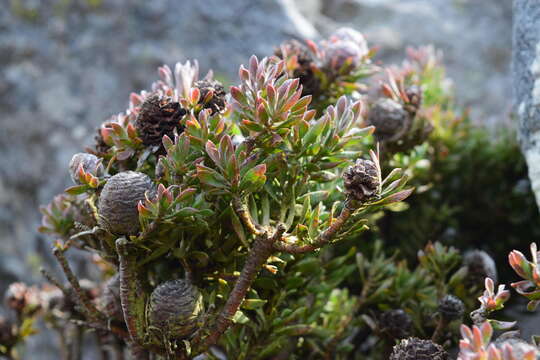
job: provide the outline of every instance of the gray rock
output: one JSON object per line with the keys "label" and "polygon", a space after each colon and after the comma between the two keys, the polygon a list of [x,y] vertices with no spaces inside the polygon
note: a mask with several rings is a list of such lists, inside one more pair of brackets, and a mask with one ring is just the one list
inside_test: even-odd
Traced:
{"label": "gray rock", "polygon": [[[130,92],[148,88],[157,77],[157,66],[198,58],[203,75],[210,67],[224,79],[235,79],[239,65],[246,62],[253,53],[262,56],[272,53],[274,47],[287,38],[316,37],[316,31],[296,9],[292,0],[206,0],[101,1],[97,0],[12,0],[0,8],[0,185],[0,295],[12,280],[39,281],[38,264],[52,261],[48,254],[51,242],[35,232],[41,218],[37,206],[46,203],[70,184],[68,166],[71,156],[93,142],[94,130],[102,121],[126,108]],[[46,359],[46,343],[53,344],[53,340],[31,340],[31,352],[40,351],[40,358]]]}
{"label": "gray rock", "polygon": [[532,188],[535,193],[537,201],[540,205],[540,19],[540,3],[532,0],[515,0],[514,5],[514,17],[513,38],[514,46],[512,67],[514,80],[515,105],[519,120],[519,136],[522,149],[527,161]]}
{"label": "gray rock", "polygon": [[[449,75],[455,82],[458,102],[462,105],[471,107],[473,118],[485,124],[494,125],[509,124],[509,115],[511,108],[511,83],[510,74],[512,7],[511,0],[297,0],[300,9],[316,26],[322,35],[326,35],[336,28],[342,26],[350,26],[362,32],[371,46],[380,46],[376,59],[388,64],[399,62],[403,59],[406,47],[431,44],[442,50]],[[313,9],[320,9],[318,15]]]}

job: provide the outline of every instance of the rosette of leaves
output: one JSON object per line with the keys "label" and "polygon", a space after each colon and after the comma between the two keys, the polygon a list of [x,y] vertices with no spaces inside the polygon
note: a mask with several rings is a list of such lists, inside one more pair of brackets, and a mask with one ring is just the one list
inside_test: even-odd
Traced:
{"label": "rosette of leaves", "polygon": [[514,321],[501,321],[487,318],[494,312],[504,308],[504,304],[510,299],[510,291],[505,289],[505,284],[500,284],[495,292],[495,285],[492,279],[486,277],[485,282],[485,289],[483,295],[477,298],[481,304],[479,308],[470,313],[470,317],[476,325],[480,326],[485,322],[489,322],[492,327],[496,330],[504,330],[502,331],[510,330],[518,323]]}
{"label": "rosette of leaves", "polygon": [[475,359],[498,360],[511,360],[515,359],[532,360],[537,359],[540,354],[537,347],[529,344],[524,341],[516,339],[513,341],[501,341],[500,343],[492,342],[493,329],[489,322],[485,322],[481,325],[470,328],[465,325],[461,325],[461,332],[462,338],[460,341],[460,351],[458,356],[458,360],[471,360]]}
{"label": "rosette of leaves", "polygon": [[48,205],[41,207],[42,217],[42,224],[39,228],[39,231],[46,234],[57,235],[67,237],[74,226],[74,211],[71,205],[71,197],[63,194],[61,194],[56,196]]}
{"label": "rosette of leaves", "polygon": [[529,300],[527,307],[528,310],[533,311],[537,308],[540,303],[540,269],[539,254],[536,243],[531,243],[530,248],[532,261],[527,260],[525,256],[518,250],[513,250],[509,255],[509,262],[513,270],[524,280],[510,284],[519,294],[525,297]]}

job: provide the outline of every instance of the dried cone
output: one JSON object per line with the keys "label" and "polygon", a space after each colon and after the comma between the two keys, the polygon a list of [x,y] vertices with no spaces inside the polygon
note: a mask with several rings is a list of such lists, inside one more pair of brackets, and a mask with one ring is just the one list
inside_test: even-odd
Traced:
{"label": "dried cone", "polygon": [[140,230],[139,217],[137,207],[139,201],[144,200],[146,191],[150,192],[149,197],[153,197],[154,191],[154,187],[150,178],[145,174],[139,172],[129,171],[116,174],[109,179],[105,185],[100,195],[98,204],[99,220],[99,225],[111,233],[118,235],[134,235]]}
{"label": "dried cone", "polygon": [[102,295],[98,299],[98,308],[109,317],[118,320],[124,320],[120,296],[120,285],[119,276],[120,275],[116,274],[106,282],[104,286]]}
{"label": "dried cone", "polygon": [[136,119],[135,125],[138,134],[145,146],[159,146],[162,151],[162,141],[164,134],[173,139],[175,133],[181,133],[184,128],[180,121],[186,113],[185,109],[181,108],[179,102],[173,102],[171,98],[167,97],[163,97],[158,94],[155,94],[148,97],[143,103]]}
{"label": "dried cone", "polygon": [[443,347],[429,340],[424,340],[417,338],[410,338],[402,340],[398,345],[394,345],[393,351],[389,359],[390,360],[448,360],[449,358],[448,353],[443,348]]}
{"label": "dried cone", "polygon": [[343,27],[338,29],[331,34],[330,39],[331,42],[349,41],[355,44],[358,49],[358,54],[361,58],[367,56],[369,52],[369,48],[366,40],[363,34],[351,28],[347,27]]}
{"label": "dried cone", "polygon": [[180,279],[168,281],[159,285],[152,293],[150,297],[148,313],[149,319],[149,325],[160,329],[163,334],[167,334],[170,339],[182,339],[189,338],[198,329],[199,319],[203,311],[203,307],[202,296],[198,289],[188,281]]}
{"label": "dried cone", "polygon": [[[225,102],[226,93],[223,86],[219,81],[215,80],[199,80],[194,83],[194,87],[198,88],[200,91],[200,98],[199,103],[203,104],[203,109],[210,109],[212,115],[213,115],[224,110],[226,106],[226,100]],[[213,94],[209,101],[205,103],[204,102],[206,98],[211,91]]]}
{"label": "dried cone", "polygon": [[79,166],[82,165],[83,170],[94,175],[98,176],[102,175],[103,169],[100,159],[96,156],[92,154],[86,153],[76,153],[72,158],[69,164],[69,172],[70,176],[74,183],[80,184],[78,172]]}
{"label": "dried cone", "polygon": [[465,310],[464,304],[458,297],[451,295],[446,295],[439,301],[438,306],[438,311],[444,319],[448,321],[452,321],[454,320],[461,319]]}
{"label": "dried cone", "polygon": [[396,141],[404,136],[411,126],[412,120],[411,116],[400,103],[388,98],[382,98],[375,102],[370,109],[367,120],[368,124],[375,126],[375,136],[378,141]]}
{"label": "dried cone", "polygon": [[379,319],[379,326],[382,332],[386,333],[391,337],[395,339],[402,339],[407,337],[411,335],[412,329],[412,319],[404,310],[400,309],[396,309],[392,310],[389,310],[382,313]]}
{"label": "dried cone", "polygon": [[298,78],[302,87],[302,96],[318,94],[320,89],[320,82],[312,68],[314,61],[312,56],[306,46],[296,40],[290,40],[285,42],[274,52],[277,57],[284,59],[290,56],[296,56],[297,58],[298,67],[293,70],[293,77]]}
{"label": "dried cone", "polygon": [[347,196],[354,200],[361,202],[368,200],[378,193],[380,182],[377,165],[372,160],[357,159],[356,163],[345,170],[343,174],[345,192]]}

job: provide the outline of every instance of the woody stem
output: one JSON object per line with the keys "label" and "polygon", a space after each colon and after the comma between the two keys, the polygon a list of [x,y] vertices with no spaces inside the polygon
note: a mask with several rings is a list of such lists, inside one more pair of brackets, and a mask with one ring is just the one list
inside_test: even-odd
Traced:
{"label": "woody stem", "polygon": [[207,347],[217,343],[220,337],[229,327],[232,323],[233,316],[235,315],[246,295],[246,294],[262,267],[274,251],[273,244],[282,236],[285,231],[285,227],[280,224],[271,238],[266,232],[257,237],[249,253],[241,273],[224,307],[218,317],[209,335],[205,339],[203,344]]}
{"label": "woody stem", "polygon": [[279,252],[285,252],[293,254],[300,254],[313,251],[329,243],[350,217],[353,211],[346,206],[344,206],[339,216],[333,220],[329,227],[324,230],[311,244],[303,245],[289,244],[283,241],[278,241],[273,244],[274,249]]}
{"label": "woody stem", "polygon": [[120,238],[116,240],[116,246],[119,259],[120,300],[126,325],[132,342],[131,347],[133,356],[137,359],[147,359],[147,352],[142,347],[144,335],[144,322],[145,300],[144,294],[141,290],[137,278],[136,270],[132,254],[129,254],[128,247],[128,241],[124,238]]}

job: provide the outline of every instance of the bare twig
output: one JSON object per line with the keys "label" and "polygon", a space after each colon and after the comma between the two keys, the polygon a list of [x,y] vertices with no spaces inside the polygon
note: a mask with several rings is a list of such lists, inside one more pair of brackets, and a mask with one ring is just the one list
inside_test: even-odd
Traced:
{"label": "bare twig", "polygon": [[44,268],[40,268],[40,272],[45,279],[50,283],[55,286],[60,290],[61,290],[65,297],[70,297],[69,293],[65,287],[54,277]]}
{"label": "bare twig", "polygon": [[98,310],[81,287],[77,278],[73,272],[65,256],[64,255],[63,250],[59,248],[54,248],[53,253],[57,259],[62,268],[67,279],[74,291],[77,302],[81,305],[81,310],[84,314],[89,319],[93,321],[101,322],[105,321],[105,316],[100,312]]}
{"label": "bare twig", "polygon": [[93,329],[105,331],[109,331],[118,337],[125,340],[129,340],[130,338],[128,333],[123,329],[118,327],[111,324],[107,325],[101,322],[93,322],[76,319],[70,319],[69,321],[79,326],[87,327]]}

